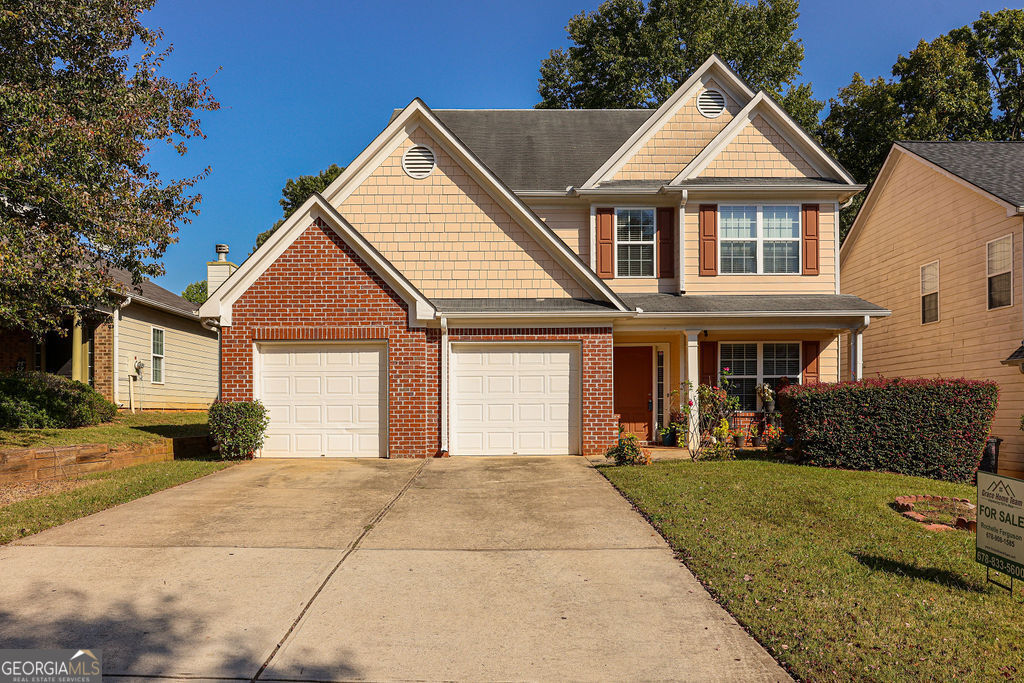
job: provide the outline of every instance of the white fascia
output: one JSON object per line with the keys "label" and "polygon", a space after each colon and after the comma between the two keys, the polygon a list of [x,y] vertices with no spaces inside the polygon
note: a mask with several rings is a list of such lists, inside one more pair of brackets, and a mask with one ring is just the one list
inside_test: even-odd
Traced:
{"label": "white fascia", "polygon": [[707,167],[757,115],[765,116],[774,126],[776,130],[788,143],[800,152],[803,157],[821,176],[839,179],[851,185],[855,184],[853,177],[825,152],[823,148],[797,124],[792,119],[775,101],[762,91],[758,93],[734,118],[673,180],[671,186],[699,176]]}
{"label": "white fascia", "polygon": [[286,250],[318,217],[322,220],[408,304],[410,326],[422,326],[434,323],[435,308],[423,294],[382,255],[318,193],[314,193],[282,226],[219,287],[212,297],[202,304],[199,315],[203,319],[218,319],[221,326],[231,326],[231,306]]}
{"label": "white fascia", "polygon": [[608,180],[616,174],[663,126],[670,119],[709,81],[714,80],[734,102],[741,102],[752,98],[756,95],[717,55],[712,55],[659,107],[581,187],[587,189],[591,189],[601,182]]}
{"label": "white fascia", "polygon": [[323,196],[332,206],[340,206],[363,181],[406,139],[420,126],[435,140],[465,169],[473,174],[481,185],[513,218],[536,238],[541,247],[553,257],[596,299],[609,302],[619,310],[629,310],[610,287],[593,272],[536,214],[517,194],[513,192],[468,148],[438,119],[422,100],[416,98],[392,120],[390,124],[367,146],[334,182],[323,191]]}

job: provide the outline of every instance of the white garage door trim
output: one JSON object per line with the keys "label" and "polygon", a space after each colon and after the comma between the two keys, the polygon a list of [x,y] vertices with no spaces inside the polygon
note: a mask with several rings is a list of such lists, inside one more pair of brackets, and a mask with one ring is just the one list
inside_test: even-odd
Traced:
{"label": "white garage door trim", "polygon": [[[253,394],[267,406],[272,418],[260,457],[387,457],[387,346],[381,342],[318,342],[262,342],[254,344]],[[305,401],[295,401],[304,395]]]}
{"label": "white garage door trim", "polygon": [[582,453],[582,400],[581,344],[577,342],[550,343],[546,342],[509,343],[501,342],[453,342],[451,346],[450,393],[451,455],[566,455]]}

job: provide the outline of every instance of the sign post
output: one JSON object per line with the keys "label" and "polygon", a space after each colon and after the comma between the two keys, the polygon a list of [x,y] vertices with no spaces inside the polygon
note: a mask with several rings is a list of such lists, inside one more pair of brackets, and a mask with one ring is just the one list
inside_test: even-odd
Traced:
{"label": "sign post", "polygon": [[[1024,480],[978,471],[977,476],[978,495],[977,499],[976,561],[986,566],[988,580],[1012,592],[1014,580],[1024,580]],[[1009,587],[988,577],[988,572],[991,568],[1010,577]]]}

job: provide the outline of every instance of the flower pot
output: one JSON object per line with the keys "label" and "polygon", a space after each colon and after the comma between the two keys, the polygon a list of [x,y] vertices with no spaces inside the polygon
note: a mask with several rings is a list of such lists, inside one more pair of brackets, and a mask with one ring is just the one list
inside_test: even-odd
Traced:
{"label": "flower pot", "polygon": [[661,435],[661,442],[662,446],[669,447],[675,446],[676,440],[676,436],[674,432],[670,431]]}
{"label": "flower pot", "polygon": [[775,412],[775,400],[764,401],[764,411],[767,416]]}
{"label": "flower pot", "polygon": [[751,445],[756,448],[761,447],[762,442],[762,438],[761,436],[751,437]]}
{"label": "flower pot", "polygon": [[738,434],[733,437],[735,445],[738,449],[744,447],[746,439],[746,436],[742,434]]}

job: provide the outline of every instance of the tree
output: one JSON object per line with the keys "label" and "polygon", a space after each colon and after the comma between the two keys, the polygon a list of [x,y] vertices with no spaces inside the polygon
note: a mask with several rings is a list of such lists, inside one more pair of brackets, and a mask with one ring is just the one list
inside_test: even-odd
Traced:
{"label": "tree", "polygon": [[809,85],[796,85],[804,52],[800,39],[793,38],[798,14],[798,0],[759,0],[755,5],[735,0],[649,0],[606,0],[595,12],[578,14],[569,20],[566,30],[573,46],[554,50],[541,62],[538,92],[543,97],[537,108],[640,108],[660,106],[711,54],[717,54],[755,90],[764,90],[776,97],[803,126],[816,129],[822,104],[812,98]]}
{"label": "tree", "polygon": [[264,244],[269,237],[313,194],[325,190],[342,172],[345,168],[332,164],[327,168],[315,175],[302,175],[297,178],[287,180],[282,190],[282,197],[279,202],[283,210],[283,218],[276,221],[271,228],[258,234],[253,252]]}
{"label": "tree", "polygon": [[[179,83],[159,73],[170,48],[157,52],[163,33],[142,25],[140,17],[156,0],[24,0],[0,6],[0,314],[5,326],[24,330],[36,336],[61,327],[71,316],[113,303],[117,298],[107,266],[127,269],[136,281],[163,273],[159,260],[180,226],[196,213],[201,197],[190,190],[210,169],[190,178],[164,181],[148,164],[147,153],[153,144],[166,143],[184,156],[190,138],[203,137],[198,114],[219,108],[205,81],[194,75]],[[141,55],[133,61],[128,55],[131,47]]]}
{"label": "tree", "polygon": [[201,280],[189,284],[180,296],[188,301],[197,304],[202,304],[208,299],[208,284],[206,280]]}
{"label": "tree", "polygon": [[[893,67],[891,79],[878,78],[868,84],[859,74],[830,101],[830,113],[823,123],[820,134],[824,145],[860,181],[873,181],[893,144],[897,140],[1021,140],[1024,112],[1024,10],[1003,10],[994,14],[984,13],[974,24],[956,29],[930,42],[922,41],[906,56],[899,56]],[[863,200],[864,192],[842,213],[841,238],[845,237]]]}

